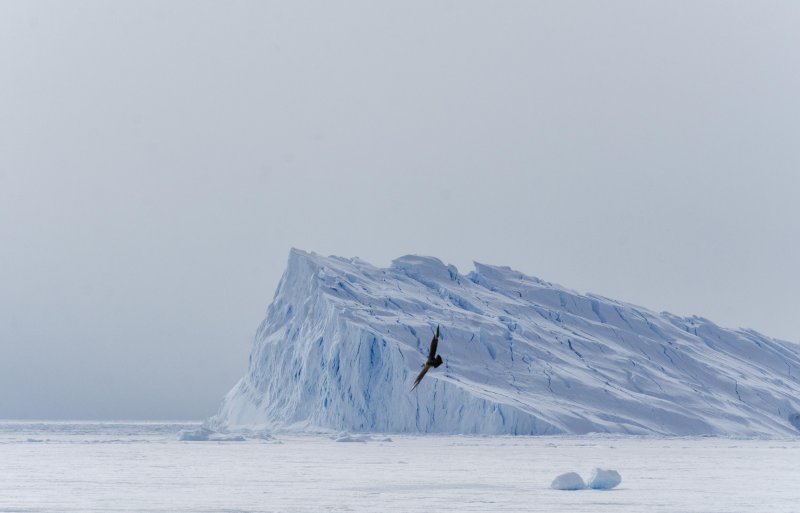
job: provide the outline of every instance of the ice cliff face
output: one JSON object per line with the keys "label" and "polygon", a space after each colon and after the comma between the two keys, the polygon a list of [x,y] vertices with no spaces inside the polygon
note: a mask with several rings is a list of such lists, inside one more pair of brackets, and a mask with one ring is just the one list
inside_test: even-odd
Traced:
{"label": "ice cliff face", "polygon": [[[212,425],[219,429],[327,429],[356,431],[515,434],[577,434],[595,432],[684,435],[712,434],[749,436],[797,434],[800,427],[800,348],[797,344],[772,339],[749,330],[729,330],[700,317],[683,318],[592,295],[583,295],[506,268],[479,264],[467,276],[434,258],[409,256],[396,259],[389,269],[380,269],[358,259],[327,258],[293,249],[274,299],[256,335],[247,375],[230,391]],[[446,364],[431,370],[414,392],[408,392],[426,356],[435,325],[442,324],[439,351]]]}

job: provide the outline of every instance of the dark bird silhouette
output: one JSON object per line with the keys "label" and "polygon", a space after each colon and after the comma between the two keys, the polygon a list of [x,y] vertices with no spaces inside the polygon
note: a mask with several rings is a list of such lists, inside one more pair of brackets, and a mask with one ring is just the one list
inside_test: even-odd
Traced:
{"label": "dark bird silhouette", "polygon": [[437,330],[431,342],[430,347],[429,355],[413,385],[411,391],[413,391],[421,381],[431,367],[438,368],[443,362],[442,357],[436,354],[439,335],[439,327],[437,324]]}

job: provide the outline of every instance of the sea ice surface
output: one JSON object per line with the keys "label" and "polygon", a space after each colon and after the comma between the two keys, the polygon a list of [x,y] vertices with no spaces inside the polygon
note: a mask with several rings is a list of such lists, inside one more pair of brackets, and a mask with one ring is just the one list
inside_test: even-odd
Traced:
{"label": "sea ice surface", "polygon": [[[394,513],[414,511],[458,512],[615,513],[765,513],[796,513],[800,498],[796,463],[800,457],[800,438],[757,439],[594,436],[492,436],[392,435],[392,444],[379,441],[384,435],[371,434],[370,443],[336,443],[330,434],[274,434],[276,441],[245,435],[245,442],[188,443],[177,440],[180,430],[199,429],[200,423],[36,423],[0,422],[0,512],[51,513],[142,512],[146,513],[277,512],[371,512]],[[593,467],[614,468],[626,477],[624,484],[607,493],[567,493],[548,488],[555,474],[574,469],[586,477]]]}

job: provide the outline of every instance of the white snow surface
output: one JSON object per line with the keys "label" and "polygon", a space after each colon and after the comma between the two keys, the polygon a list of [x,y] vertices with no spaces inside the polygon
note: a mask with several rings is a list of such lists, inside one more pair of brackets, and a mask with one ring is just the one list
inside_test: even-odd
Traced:
{"label": "white snow surface", "polygon": [[556,477],[552,482],[550,486],[552,489],[559,490],[573,491],[585,489],[586,485],[580,475],[575,472],[567,472]]}
{"label": "white snow surface", "polygon": [[[231,390],[209,425],[217,430],[319,430],[358,432],[496,434],[527,435],[605,433],[680,435],[795,436],[800,428],[800,345],[767,337],[748,329],[725,329],[702,317],[683,318],[590,294],[584,295],[504,267],[475,263],[475,270],[466,275],[432,257],[404,256],[384,270],[356,258],[327,257],[292,249],[286,270],[256,335],[247,374]],[[414,392],[409,389],[426,356],[435,326],[442,325],[439,349],[445,364],[429,372]]]}
{"label": "white snow surface", "polygon": [[586,486],[592,489],[607,490],[613,489],[621,483],[621,475],[615,470],[608,469],[594,468]]}
{"label": "white snow surface", "polygon": [[[200,424],[108,423],[0,423],[0,512],[51,513],[97,513],[120,512],[158,513],[281,512],[435,512],[704,513],[796,513],[800,502],[797,474],[800,439],[659,438],[611,435],[557,436],[527,436],[395,435],[392,442],[338,443],[329,436],[293,433],[277,436],[279,443],[246,437],[247,441],[190,443],[176,440],[179,429],[194,429]],[[624,483],[610,492],[587,491],[570,493],[549,489],[553,476],[572,469],[586,476],[592,467],[617,468],[624,476]]]}

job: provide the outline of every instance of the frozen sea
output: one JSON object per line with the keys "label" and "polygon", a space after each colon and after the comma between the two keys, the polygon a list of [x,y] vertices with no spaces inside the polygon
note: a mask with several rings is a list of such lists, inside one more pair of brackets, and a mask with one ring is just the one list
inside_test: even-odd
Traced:
{"label": "frozen sea", "polygon": [[[374,435],[363,442],[336,442],[340,438],[358,440],[361,436],[277,434],[274,440],[250,439],[243,442],[179,442],[179,430],[197,428],[199,424],[169,423],[4,422],[0,422],[0,512],[369,512],[450,511],[523,512],[793,512],[800,511],[800,439],[747,440],[723,438],[558,437],[397,436]],[[572,470],[587,478],[594,467],[616,469],[623,481],[615,490],[556,491],[548,487],[555,476]]]}

